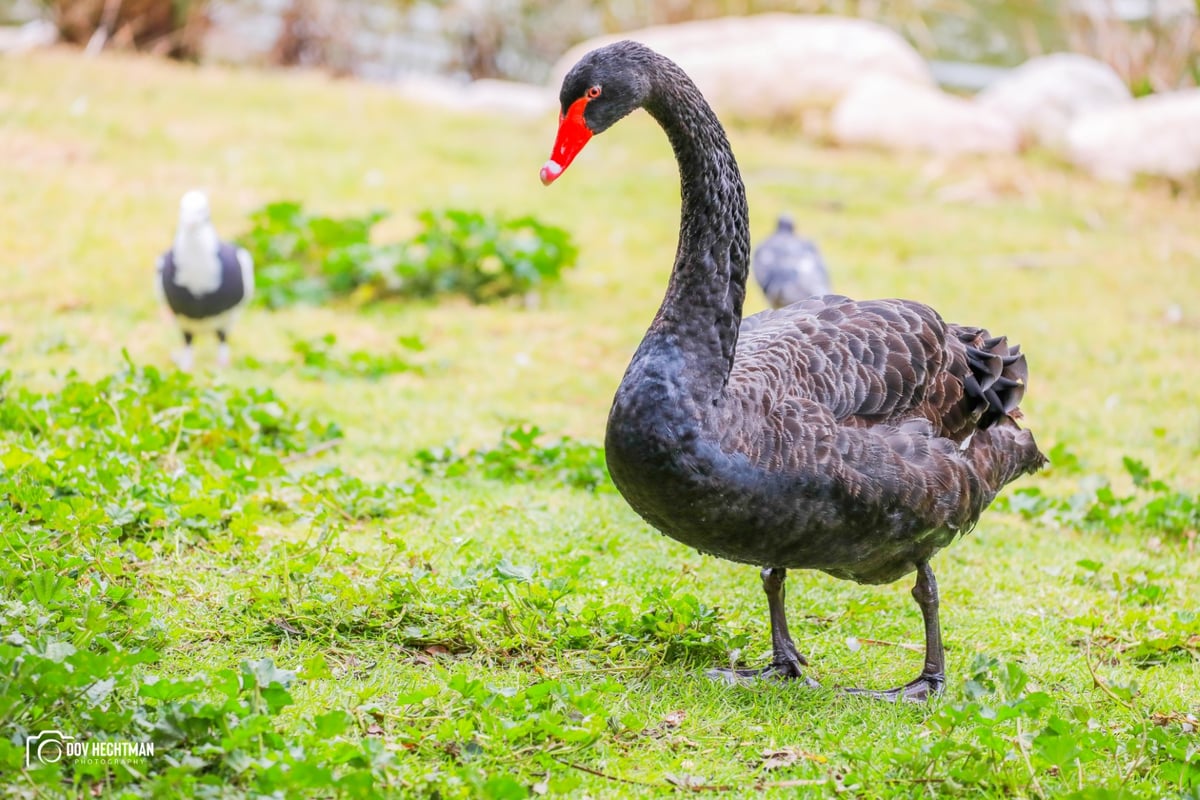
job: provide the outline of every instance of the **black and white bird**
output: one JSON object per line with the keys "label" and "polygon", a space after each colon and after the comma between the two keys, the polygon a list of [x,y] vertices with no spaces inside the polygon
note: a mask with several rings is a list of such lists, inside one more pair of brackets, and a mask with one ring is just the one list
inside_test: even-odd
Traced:
{"label": "black and white bird", "polygon": [[759,245],[753,253],[752,268],[754,276],[773,308],[777,309],[811,297],[831,294],[828,272],[818,247],[810,240],[795,234],[794,222],[788,215],[780,215],[775,232]]}
{"label": "black and white bird", "polygon": [[219,340],[218,365],[224,367],[230,363],[229,334],[239,312],[251,299],[254,287],[253,260],[246,250],[219,239],[211,220],[208,198],[203,192],[194,190],[184,194],[181,200],[178,227],[172,248],[158,259],[156,286],[162,299],[170,310],[183,335],[184,347],[176,358],[177,365],[186,372],[192,368],[194,359],[192,344],[197,333],[214,332]]}

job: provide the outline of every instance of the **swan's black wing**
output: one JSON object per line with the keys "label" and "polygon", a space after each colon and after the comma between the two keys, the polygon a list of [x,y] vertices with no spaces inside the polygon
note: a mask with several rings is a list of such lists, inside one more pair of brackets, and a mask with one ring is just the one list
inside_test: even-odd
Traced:
{"label": "swan's black wing", "polygon": [[988,427],[1004,415],[1018,417],[1027,371],[1024,356],[1001,337],[991,338],[985,329],[946,324],[930,306],[906,300],[877,300],[856,302],[840,296],[825,296],[747,318],[741,326],[736,359],[730,377],[731,393],[761,408],[796,399],[810,400],[828,410],[840,425],[867,426],[919,418],[929,421],[938,435],[960,442],[976,430]]}
{"label": "swan's black wing", "polygon": [[969,526],[1005,483],[1045,462],[1029,434],[1015,425],[1025,372],[1024,357],[981,329],[947,325],[934,310],[920,303],[898,300],[855,302],[840,296],[823,296],[744,320],[720,418],[723,451],[742,453],[757,467],[786,473],[827,475],[866,503],[901,504],[935,525]]}

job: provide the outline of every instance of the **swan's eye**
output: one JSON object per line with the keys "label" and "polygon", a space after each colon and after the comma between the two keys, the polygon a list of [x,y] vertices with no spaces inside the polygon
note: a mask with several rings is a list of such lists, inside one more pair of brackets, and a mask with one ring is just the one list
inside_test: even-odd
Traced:
{"label": "swan's eye", "polygon": [[586,94],[586,98],[590,100],[600,96],[601,92],[601,87],[598,85],[594,85],[587,90]]}

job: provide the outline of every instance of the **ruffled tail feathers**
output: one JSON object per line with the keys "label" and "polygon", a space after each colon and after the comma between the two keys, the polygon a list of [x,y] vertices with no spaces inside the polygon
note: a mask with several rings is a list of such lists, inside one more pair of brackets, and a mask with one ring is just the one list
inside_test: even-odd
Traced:
{"label": "ruffled tail feathers", "polygon": [[966,347],[967,372],[963,378],[965,394],[972,407],[972,414],[979,414],[977,426],[984,430],[1006,417],[1015,422],[1023,417],[1018,406],[1024,395],[1028,379],[1028,365],[1019,345],[1009,346],[1005,336],[990,337],[983,329],[959,329],[958,338]]}

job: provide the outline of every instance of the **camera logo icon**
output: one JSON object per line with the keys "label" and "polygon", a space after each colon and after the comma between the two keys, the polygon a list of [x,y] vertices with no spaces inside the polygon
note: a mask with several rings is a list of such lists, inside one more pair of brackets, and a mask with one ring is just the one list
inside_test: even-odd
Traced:
{"label": "camera logo icon", "polygon": [[26,767],[31,767],[33,763],[52,764],[61,760],[67,749],[66,743],[74,741],[76,737],[68,736],[57,730],[47,730],[31,736],[26,741]]}

